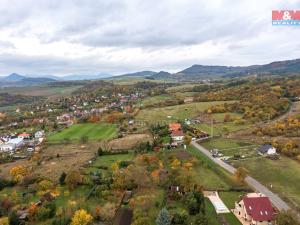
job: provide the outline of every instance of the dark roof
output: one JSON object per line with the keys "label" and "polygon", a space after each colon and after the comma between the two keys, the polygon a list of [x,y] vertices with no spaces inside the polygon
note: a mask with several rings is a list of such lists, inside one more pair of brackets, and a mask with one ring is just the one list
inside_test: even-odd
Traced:
{"label": "dark roof", "polygon": [[264,145],[263,145],[257,150],[262,153],[267,153],[270,148],[272,148],[272,145],[266,144]]}
{"label": "dark roof", "polygon": [[115,219],[113,224],[116,225],[131,225],[132,220],[133,216],[133,211],[131,209],[127,208],[119,208],[116,213]]}
{"label": "dark roof", "polygon": [[243,200],[247,214],[251,216],[255,221],[268,221],[273,220],[274,212],[273,208],[270,201],[268,197],[244,197]]}

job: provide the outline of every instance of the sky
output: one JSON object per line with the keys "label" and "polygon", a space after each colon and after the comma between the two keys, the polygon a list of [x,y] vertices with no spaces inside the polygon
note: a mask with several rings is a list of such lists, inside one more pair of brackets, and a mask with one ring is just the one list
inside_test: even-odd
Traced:
{"label": "sky", "polygon": [[300,0],[205,0],[72,0],[0,0],[0,75],[6,75],[15,72],[20,74],[35,75],[45,75],[98,74],[107,73],[116,75],[131,72],[145,70],[177,72],[194,64],[211,65],[247,65],[268,63],[273,61],[300,58],[300,26],[272,26],[271,19],[271,10],[300,10]]}

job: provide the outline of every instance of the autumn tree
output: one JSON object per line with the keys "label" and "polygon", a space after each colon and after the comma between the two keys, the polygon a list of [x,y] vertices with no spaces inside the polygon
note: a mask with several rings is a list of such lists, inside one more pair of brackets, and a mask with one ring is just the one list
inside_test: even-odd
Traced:
{"label": "autumn tree", "polygon": [[234,174],[236,178],[239,182],[244,182],[244,180],[247,176],[248,172],[248,170],[243,167],[238,167],[240,168],[237,168]]}
{"label": "autumn tree", "polygon": [[188,146],[188,144],[189,146],[192,140],[192,137],[189,135],[185,135],[184,138],[184,144]]}
{"label": "autumn tree", "polygon": [[28,169],[27,171],[26,167],[22,166],[15,166],[17,167],[13,167],[10,171],[10,175],[12,176],[13,180],[17,182],[21,182],[26,174],[28,173]]}
{"label": "autumn tree", "polygon": [[159,213],[157,218],[156,219],[156,225],[170,225],[171,223],[170,216],[168,210],[165,208],[163,208]]}
{"label": "autumn tree", "polygon": [[78,185],[82,183],[82,178],[83,180],[82,176],[78,170],[73,170],[68,173],[66,177],[65,182],[70,190],[74,190]]}
{"label": "autumn tree", "polygon": [[87,211],[83,209],[80,209],[75,212],[71,222],[71,225],[87,225],[91,223],[93,219],[93,218]]}

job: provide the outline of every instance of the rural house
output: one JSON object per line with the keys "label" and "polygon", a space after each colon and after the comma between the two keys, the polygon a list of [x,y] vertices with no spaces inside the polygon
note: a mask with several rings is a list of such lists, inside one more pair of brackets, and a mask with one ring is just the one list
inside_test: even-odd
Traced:
{"label": "rural house", "polygon": [[181,124],[179,123],[170,123],[169,126],[169,131],[171,132],[181,130]]}
{"label": "rural house", "polygon": [[172,140],[176,142],[182,142],[184,138],[184,134],[182,130],[178,130],[176,131],[172,131],[171,136]]}
{"label": "rural house", "polygon": [[274,218],[274,210],[270,201],[269,198],[261,194],[255,193],[250,193],[245,196],[240,202],[236,202],[234,212],[237,217],[241,220],[245,221],[244,225],[245,224],[254,225],[270,225],[274,224],[272,222]]}
{"label": "rural house", "polygon": [[119,208],[116,213],[114,221],[114,223],[112,224],[117,225],[130,225],[132,223],[133,213],[132,209],[126,208]]}
{"label": "rural house", "polygon": [[271,145],[269,145],[265,144],[267,145],[262,145],[258,150],[259,154],[264,155],[272,155],[276,154],[276,148],[275,148]]}

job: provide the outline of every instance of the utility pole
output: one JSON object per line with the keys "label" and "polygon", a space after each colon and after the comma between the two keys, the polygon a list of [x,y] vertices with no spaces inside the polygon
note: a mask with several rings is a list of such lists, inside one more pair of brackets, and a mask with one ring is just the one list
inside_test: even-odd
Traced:
{"label": "utility pole", "polygon": [[211,119],[211,137],[213,137],[213,119]]}

